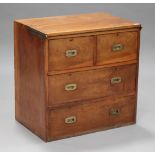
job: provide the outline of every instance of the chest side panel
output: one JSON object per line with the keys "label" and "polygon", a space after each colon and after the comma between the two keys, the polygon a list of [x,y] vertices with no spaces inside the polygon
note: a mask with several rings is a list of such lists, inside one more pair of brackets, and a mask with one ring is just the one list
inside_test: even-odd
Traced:
{"label": "chest side panel", "polygon": [[45,77],[45,60],[44,49],[45,41],[38,37],[34,35],[32,35],[30,31],[24,26],[15,22],[14,24],[15,44],[15,100],[16,104],[15,109],[16,120],[17,120],[23,124],[28,128],[41,137],[45,140],[46,140],[45,118],[45,110],[46,98]]}

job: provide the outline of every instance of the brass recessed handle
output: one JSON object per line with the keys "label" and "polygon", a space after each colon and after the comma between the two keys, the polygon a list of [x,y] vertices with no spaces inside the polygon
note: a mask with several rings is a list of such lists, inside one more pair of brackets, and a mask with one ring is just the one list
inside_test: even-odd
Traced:
{"label": "brass recessed handle", "polygon": [[112,51],[115,52],[120,51],[124,48],[122,44],[116,44],[112,46]]}
{"label": "brass recessed handle", "polygon": [[65,85],[65,90],[68,91],[72,91],[76,89],[77,89],[77,84],[73,83],[74,84],[69,84]]}
{"label": "brass recessed handle", "polygon": [[114,77],[112,78],[111,79],[111,84],[116,84],[121,83],[122,80],[121,77]]}
{"label": "brass recessed handle", "polygon": [[76,116],[69,116],[71,117],[66,117],[65,120],[66,125],[67,124],[71,124],[76,122]]}
{"label": "brass recessed handle", "polygon": [[112,108],[111,110],[110,108],[109,114],[113,116],[116,116],[120,114],[120,109],[116,108]]}
{"label": "brass recessed handle", "polygon": [[78,54],[77,50],[67,50],[65,53],[66,57],[74,57]]}

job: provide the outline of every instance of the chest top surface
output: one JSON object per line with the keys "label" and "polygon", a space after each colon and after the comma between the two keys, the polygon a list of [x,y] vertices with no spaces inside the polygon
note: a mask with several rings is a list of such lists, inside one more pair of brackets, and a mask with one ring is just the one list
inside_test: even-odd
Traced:
{"label": "chest top surface", "polygon": [[96,13],[82,14],[77,15],[59,16],[47,17],[41,18],[21,19],[14,21],[20,23],[29,27],[33,29],[46,35],[47,37],[54,36],[80,33],[104,31],[111,30],[115,30],[124,29],[141,27],[139,23],[128,20],[115,16],[113,16],[107,13],[101,12]]}

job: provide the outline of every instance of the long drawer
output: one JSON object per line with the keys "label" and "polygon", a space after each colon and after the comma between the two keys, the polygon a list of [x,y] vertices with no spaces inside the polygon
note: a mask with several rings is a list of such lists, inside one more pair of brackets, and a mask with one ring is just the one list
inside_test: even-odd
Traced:
{"label": "long drawer", "polygon": [[121,126],[127,124],[134,123],[135,121],[136,100],[136,96],[130,96],[126,97],[120,97],[122,98],[115,97],[102,100],[91,103],[85,103],[78,105],[71,106],[62,108],[58,108],[49,111],[48,120],[48,127],[49,125],[48,134],[49,140],[52,140],[61,138],[80,134],[94,131],[108,128]]}
{"label": "long drawer", "polygon": [[49,83],[48,84],[48,97],[49,101],[48,105],[51,106],[58,106],[64,104],[68,104],[66,103],[70,102],[93,99],[112,95],[125,95],[129,93],[135,92],[136,78],[136,64],[131,64],[133,65],[128,65],[115,67],[98,69],[85,71],[76,72],[50,76],[48,78]]}

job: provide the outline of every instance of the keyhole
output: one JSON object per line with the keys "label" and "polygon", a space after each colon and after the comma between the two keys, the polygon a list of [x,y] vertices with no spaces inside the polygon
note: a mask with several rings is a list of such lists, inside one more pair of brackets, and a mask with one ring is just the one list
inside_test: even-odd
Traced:
{"label": "keyhole", "polygon": [[73,38],[70,38],[69,41],[73,41]]}
{"label": "keyhole", "polygon": [[119,113],[119,111],[120,110],[116,109],[116,113]]}

